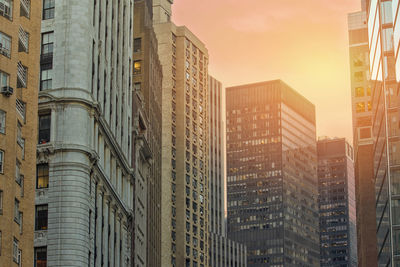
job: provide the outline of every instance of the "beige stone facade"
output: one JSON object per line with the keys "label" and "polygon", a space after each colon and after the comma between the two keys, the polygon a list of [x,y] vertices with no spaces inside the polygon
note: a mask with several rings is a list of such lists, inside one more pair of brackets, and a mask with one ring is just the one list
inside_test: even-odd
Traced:
{"label": "beige stone facade", "polygon": [[0,1],[0,116],[0,266],[33,266],[34,258],[33,248],[34,232],[34,207],[36,175],[37,120],[40,37],[41,1],[17,0]]}
{"label": "beige stone facade", "polygon": [[154,19],[154,27],[158,41],[158,49],[163,70],[162,105],[162,204],[161,208],[162,234],[161,261],[164,266],[196,266],[201,267],[208,266],[208,179],[208,125],[207,98],[208,52],[204,44],[184,26],[178,27],[169,20],[170,1],[164,0],[153,3]]}

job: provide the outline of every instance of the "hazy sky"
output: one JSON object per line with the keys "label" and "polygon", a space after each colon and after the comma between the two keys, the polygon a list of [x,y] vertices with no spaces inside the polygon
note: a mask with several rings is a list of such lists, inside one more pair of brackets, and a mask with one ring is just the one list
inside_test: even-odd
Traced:
{"label": "hazy sky", "polygon": [[225,87],[280,78],[316,105],[317,117],[317,132],[319,136],[325,135],[330,136],[345,137],[352,141],[350,82],[348,51],[347,14],[361,9],[359,0],[202,0],[175,0],[173,7],[173,21],[178,25],[185,25],[205,43],[208,49],[210,57],[209,73],[222,82]]}

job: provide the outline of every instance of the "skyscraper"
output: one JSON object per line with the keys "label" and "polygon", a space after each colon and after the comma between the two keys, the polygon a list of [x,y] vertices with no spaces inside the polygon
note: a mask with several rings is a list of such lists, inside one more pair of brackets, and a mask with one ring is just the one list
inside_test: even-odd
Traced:
{"label": "skyscraper", "polygon": [[153,29],[152,0],[135,0],[134,16],[133,65],[133,133],[134,143],[133,166],[140,179],[136,179],[135,209],[136,227],[134,245],[136,253],[134,266],[144,266],[161,267],[161,120],[162,116],[161,111],[162,70],[158,55],[157,40]]}
{"label": "skyscraper", "polygon": [[236,241],[247,245],[248,266],[256,266],[274,265],[281,266],[319,266],[319,241],[317,165],[315,117],[315,106],[280,80],[271,81],[227,88],[226,94],[227,116],[227,173],[228,195],[228,237]]}
{"label": "skyscraper", "polygon": [[36,262],[40,258],[42,266],[64,266],[131,266],[131,238],[133,211],[134,173],[131,167],[132,103],[131,95],[133,39],[133,2],[128,0],[110,1],[43,0],[42,38],[40,63],[39,128],[37,155],[35,249]]}
{"label": "skyscraper", "polygon": [[370,0],[368,22],[372,95],[372,127],[374,139],[374,175],[376,199],[376,208],[378,255],[378,266],[400,266],[400,260],[400,171],[398,167],[400,162],[400,151],[397,149],[399,145],[398,137],[400,133],[399,115],[400,109],[399,89],[396,79],[396,59],[398,43],[392,41],[397,39],[397,24],[394,28],[394,15],[398,12],[391,7],[397,8],[397,1]]}
{"label": "skyscraper", "polygon": [[226,209],[226,166],[225,153],[226,155],[225,143],[225,91],[221,83],[209,75],[208,82],[208,108],[209,118],[208,122],[209,128],[209,140],[210,144],[209,151],[209,219],[210,245],[209,266],[218,267],[223,267],[234,266],[243,267],[247,266],[246,247],[242,244],[233,241],[227,238],[225,209]]}
{"label": "skyscraper", "polygon": [[357,266],[356,210],[355,189],[353,154],[353,148],[347,143],[345,139],[338,139],[320,138],[317,144],[318,160],[319,211],[320,221],[320,241],[321,267],[346,266],[353,267]]}
{"label": "skyscraper", "polygon": [[153,5],[153,15],[154,27],[158,43],[158,49],[163,72],[162,103],[162,185],[161,209],[162,231],[161,262],[165,266],[205,267],[208,263],[208,161],[208,122],[207,99],[208,52],[205,46],[190,30],[183,26],[178,27],[170,21],[172,0],[154,0]]}
{"label": "skyscraper", "polygon": [[357,214],[357,234],[358,262],[359,266],[366,266],[370,267],[377,266],[377,242],[376,235],[371,235],[370,232],[376,232],[375,188],[373,165],[373,145],[372,120],[371,85],[369,79],[370,75],[369,68],[369,54],[366,6],[364,0],[363,5],[363,11],[352,13],[348,15],[349,40],[349,47],[351,78],[352,115],[353,123],[353,133],[354,155]]}
{"label": "skyscraper", "polygon": [[31,178],[35,177],[36,154],[37,116],[37,106],[39,62],[40,23],[41,5],[39,1],[19,0],[2,0],[0,4],[0,266],[31,266],[33,262],[34,216],[35,181]]}

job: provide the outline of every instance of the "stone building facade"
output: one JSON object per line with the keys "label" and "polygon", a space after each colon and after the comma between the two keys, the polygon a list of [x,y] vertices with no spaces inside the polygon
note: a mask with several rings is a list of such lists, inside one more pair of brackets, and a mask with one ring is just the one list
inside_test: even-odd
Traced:
{"label": "stone building facade", "polygon": [[[161,266],[161,117],[161,107],[162,71],[158,55],[158,45],[153,28],[152,5],[152,0],[135,0],[134,18],[133,73],[133,134],[134,143],[133,165],[139,176],[145,175],[144,179],[137,179],[135,189],[135,215],[137,227],[134,242],[136,252],[135,266]],[[143,205],[147,208],[144,212],[140,210]],[[146,217],[142,215],[145,211]]]}
{"label": "stone building facade", "polygon": [[0,2],[0,266],[33,266],[34,213],[36,150],[37,122],[37,109],[39,62],[40,25],[41,5],[39,1],[19,0],[5,0]]}
{"label": "stone building facade", "polygon": [[170,21],[172,0],[155,0],[153,4],[153,15],[154,27],[158,43],[158,50],[163,71],[162,104],[162,169],[161,224],[162,231],[161,244],[161,261],[164,266],[172,266],[203,267],[208,265],[208,132],[207,96],[208,54],[206,47],[199,39],[184,26],[179,27]]}
{"label": "stone building facade", "polygon": [[43,7],[42,35],[40,65],[39,120],[39,129],[37,151],[35,248],[35,258],[48,266],[131,266],[133,203],[135,174],[131,168],[132,152],[132,91],[133,0],[116,1],[62,0],[54,1],[44,0]]}

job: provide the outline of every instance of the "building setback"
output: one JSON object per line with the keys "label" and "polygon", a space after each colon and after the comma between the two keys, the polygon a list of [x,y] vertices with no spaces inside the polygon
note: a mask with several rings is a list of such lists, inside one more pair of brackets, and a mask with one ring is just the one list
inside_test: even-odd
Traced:
{"label": "building setback", "polygon": [[368,34],[366,8],[366,4],[364,0],[362,3],[362,11],[348,14],[349,50],[351,78],[352,114],[353,124],[353,132],[355,180],[355,185],[357,213],[357,236],[358,262],[359,266],[372,267],[377,266],[377,242],[376,235],[371,235],[370,232],[376,232],[375,188],[373,168],[373,147],[372,124],[371,86],[368,77],[370,76],[369,67],[369,57]]}
{"label": "building setback", "polygon": [[208,161],[208,124],[207,97],[208,53],[204,44],[184,26],[177,27],[170,20],[172,0],[153,0],[153,19],[163,73],[162,100],[162,173],[161,220],[162,237],[161,242],[161,258],[162,266],[170,266],[203,267],[208,265]]}
{"label": "building setback", "polygon": [[134,266],[144,266],[161,267],[161,120],[162,116],[161,111],[162,70],[158,56],[157,40],[152,25],[152,0],[135,0],[134,16],[133,65],[133,132],[133,150],[133,167],[137,173],[135,189],[135,208],[136,228],[134,242],[135,252]]}
{"label": "building setback", "polygon": [[5,0],[0,2],[0,266],[33,266],[34,213],[35,183],[36,149],[37,123],[37,107],[39,62],[40,24],[41,5],[39,1],[19,0]]}
{"label": "building setback", "polygon": [[354,178],[353,148],[347,143],[345,139],[334,139],[322,138],[317,142],[318,164],[319,209],[320,225],[320,241],[321,267],[347,266],[352,267],[357,267],[357,246],[356,223],[355,181]]}
{"label": "building setback", "polygon": [[226,94],[227,116],[227,155],[228,215],[228,237],[246,245],[247,251],[248,266],[319,266],[319,253],[317,163],[315,119],[315,106],[280,80],[271,81],[227,88]]}
{"label": "building setback", "polygon": [[376,201],[377,238],[378,266],[387,266],[396,267],[400,265],[400,156],[399,144],[400,126],[399,122],[400,106],[399,90],[396,73],[396,57],[398,53],[398,27],[397,23],[398,1],[392,1],[370,0],[368,12],[368,24],[370,55],[370,74],[372,93],[372,128],[374,140],[373,154],[374,160],[374,174]]}
{"label": "building setback", "polygon": [[226,267],[230,266],[247,267],[246,247],[242,244],[233,241],[227,238],[225,209],[226,199],[226,162],[225,157],[226,153],[225,144],[225,91],[221,83],[209,75],[208,80],[208,108],[209,118],[208,122],[209,128],[209,143],[210,141],[209,153],[209,233],[210,243],[209,266],[218,267]]}
{"label": "building setback", "polygon": [[41,70],[39,100],[39,130],[37,150],[36,217],[35,236],[35,258],[40,258],[42,266],[131,266],[131,240],[133,209],[134,173],[131,167],[132,104],[131,89],[132,74],[130,68],[132,63],[133,39],[133,2],[128,0],[101,0],[97,1],[81,0],[43,0],[42,36],[40,66]]}

